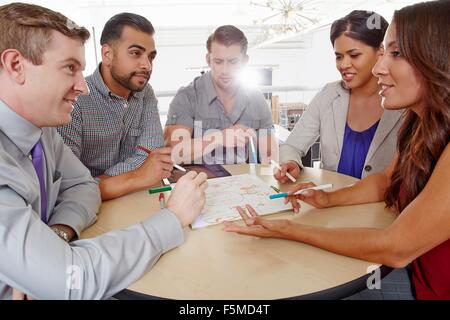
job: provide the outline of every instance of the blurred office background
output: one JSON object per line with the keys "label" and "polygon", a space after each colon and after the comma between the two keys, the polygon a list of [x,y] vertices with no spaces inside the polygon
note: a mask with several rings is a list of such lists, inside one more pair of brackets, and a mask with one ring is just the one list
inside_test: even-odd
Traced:
{"label": "blurred office background", "polygon": [[[91,33],[91,37],[86,46],[86,56],[87,64],[84,76],[91,74],[101,60],[99,38],[105,22],[114,14],[125,11],[141,14],[151,21],[156,31],[155,38],[158,53],[150,82],[158,96],[161,120],[164,125],[170,101],[180,86],[186,85],[208,68],[205,59],[207,38],[219,25],[232,24],[243,30],[249,41],[249,63],[243,75],[245,84],[260,87],[272,109],[272,113],[280,141],[284,139],[310,101],[320,88],[328,82],[337,80],[341,77],[335,67],[335,57],[329,38],[330,25],[336,19],[342,17],[354,9],[375,11],[390,21],[395,9],[421,1],[409,0],[266,0],[62,0],[22,0],[21,2],[38,4],[61,12],[79,24],[85,26]],[[317,146],[312,148],[311,164],[321,156]],[[10,1],[0,1],[1,5]]]}

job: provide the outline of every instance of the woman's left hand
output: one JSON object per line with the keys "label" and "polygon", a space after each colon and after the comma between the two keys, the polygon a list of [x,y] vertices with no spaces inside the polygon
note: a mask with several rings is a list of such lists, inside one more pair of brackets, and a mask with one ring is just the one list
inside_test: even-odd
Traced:
{"label": "woman's left hand", "polygon": [[287,220],[268,220],[260,217],[252,206],[246,204],[246,208],[250,216],[245,212],[243,208],[237,207],[238,211],[245,223],[245,226],[239,226],[232,222],[228,221],[224,222],[224,230],[228,232],[235,232],[239,234],[271,238],[282,238],[287,239],[286,231],[291,223]]}

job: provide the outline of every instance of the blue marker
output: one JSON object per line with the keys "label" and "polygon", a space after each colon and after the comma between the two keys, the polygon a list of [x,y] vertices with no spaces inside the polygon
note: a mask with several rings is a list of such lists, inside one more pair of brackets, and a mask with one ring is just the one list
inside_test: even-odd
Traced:
{"label": "blue marker", "polygon": [[282,192],[284,193],[273,194],[269,196],[269,199],[274,199],[278,198],[287,197],[288,195],[288,193],[286,192]]}

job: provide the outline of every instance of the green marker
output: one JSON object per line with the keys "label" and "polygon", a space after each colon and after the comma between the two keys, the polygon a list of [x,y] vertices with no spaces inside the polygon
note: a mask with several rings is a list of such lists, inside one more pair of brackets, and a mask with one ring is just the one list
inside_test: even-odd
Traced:
{"label": "green marker", "polygon": [[172,190],[172,187],[170,186],[166,186],[164,187],[158,187],[149,189],[149,194],[151,194],[163,192]]}
{"label": "green marker", "polygon": [[279,189],[274,186],[270,185],[270,187],[278,193],[282,192],[279,190],[281,189]]}

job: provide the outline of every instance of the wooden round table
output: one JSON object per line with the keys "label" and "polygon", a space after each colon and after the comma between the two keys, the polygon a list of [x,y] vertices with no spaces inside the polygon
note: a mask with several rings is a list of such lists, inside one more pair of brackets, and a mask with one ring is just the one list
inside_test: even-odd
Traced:
{"label": "wooden round table", "polygon": [[[185,243],[163,255],[150,271],[119,295],[131,298],[206,299],[269,299],[292,298],[343,298],[365,287],[367,278],[378,264],[339,255],[298,242],[276,239],[269,239],[245,236],[224,232],[222,224],[199,229],[185,229]],[[295,214],[291,211],[265,216],[269,219],[289,219],[303,224],[326,227],[363,227],[384,228],[394,221],[395,215],[379,203],[322,209],[316,209],[303,203],[299,214]],[[158,195],[149,195],[147,191],[139,191],[102,204],[96,223],[82,233],[82,238],[93,237],[112,230],[123,228],[147,218],[159,209]],[[357,179],[334,172],[318,169],[306,168],[298,181],[311,181],[317,184],[333,183],[335,189],[354,183]],[[271,175],[261,175],[261,170],[265,166],[251,165],[230,165],[224,166],[232,175],[248,173],[256,174],[270,185],[279,186],[281,190],[286,190],[289,184],[280,186]],[[381,268],[384,274],[389,272],[389,268]]]}

